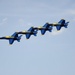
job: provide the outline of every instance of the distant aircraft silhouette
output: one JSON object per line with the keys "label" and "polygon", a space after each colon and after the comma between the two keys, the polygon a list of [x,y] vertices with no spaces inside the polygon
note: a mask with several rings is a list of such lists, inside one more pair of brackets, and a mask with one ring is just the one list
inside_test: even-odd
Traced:
{"label": "distant aircraft silhouette", "polygon": [[22,35],[18,36],[17,32],[14,33],[14,34],[10,36],[0,37],[0,39],[4,39],[9,40],[9,43],[10,45],[13,44],[13,43],[16,39],[19,43]]}
{"label": "distant aircraft silhouette", "polygon": [[26,35],[26,39],[29,39],[31,35],[37,36],[37,32],[38,30],[36,28],[32,27],[27,31],[16,32],[19,34],[25,34]]}
{"label": "distant aircraft silhouette", "polygon": [[69,22],[65,22],[65,21],[66,20],[62,19],[57,23],[50,24],[53,26],[56,26],[56,29],[59,30],[63,27],[67,28]]}
{"label": "distant aircraft silhouette", "polygon": [[36,28],[39,30],[40,30],[42,35],[44,35],[46,31],[52,32],[52,30],[53,26],[48,23],[47,22],[44,26],[38,27]]}

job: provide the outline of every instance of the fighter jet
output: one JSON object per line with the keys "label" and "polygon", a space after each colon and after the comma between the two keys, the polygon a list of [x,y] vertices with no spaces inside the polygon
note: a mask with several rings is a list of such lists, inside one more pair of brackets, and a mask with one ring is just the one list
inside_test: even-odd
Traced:
{"label": "fighter jet", "polygon": [[38,32],[37,28],[32,27],[27,31],[22,31],[17,33],[20,34],[25,34],[26,35],[26,39],[29,39],[31,35],[37,36],[37,30]]}
{"label": "fighter jet", "polygon": [[10,36],[0,37],[0,39],[4,39],[9,40],[9,43],[11,46],[16,39],[19,43],[22,35],[18,36],[17,32],[14,33],[14,34]]}
{"label": "fighter jet", "polygon": [[42,35],[44,35],[46,31],[52,32],[52,30],[53,26],[48,23],[47,22],[44,26],[38,27],[36,28],[39,30],[40,30]]}
{"label": "fighter jet", "polygon": [[59,30],[63,27],[67,28],[69,22],[65,22],[65,21],[66,20],[62,19],[57,23],[50,24],[53,26],[56,26],[56,29]]}

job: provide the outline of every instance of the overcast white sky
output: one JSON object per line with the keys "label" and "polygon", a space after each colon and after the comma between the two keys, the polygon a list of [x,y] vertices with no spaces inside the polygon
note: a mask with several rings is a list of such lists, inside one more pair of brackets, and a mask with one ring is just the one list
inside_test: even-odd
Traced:
{"label": "overcast white sky", "polygon": [[73,0],[36,0],[0,0],[0,36],[4,36],[11,35],[16,31],[28,30],[31,26],[42,26],[47,22],[51,23],[58,22],[59,20],[63,18],[67,21],[71,21],[70,22],[67,29],[63,28],[62,29],[60,32],[57,32],[55,28],[54,28],[52,33],[47,32],[44,36],[41,36],[40,30],[39,33],[38,31],[37,37],[31,36],[31,37],[28,41],[24,35],[22,38],[20,43],[19,44],[16,40],[11,47],[10,45],[9,47],[9,42],[6,40],[0,40],[0,75],[75,75],[75,27],[74,29],[75,21],[75,1]]}

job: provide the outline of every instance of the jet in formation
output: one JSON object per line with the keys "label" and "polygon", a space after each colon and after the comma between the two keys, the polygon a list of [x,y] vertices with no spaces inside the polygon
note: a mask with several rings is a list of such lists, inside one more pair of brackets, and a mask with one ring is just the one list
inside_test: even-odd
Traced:
{"label": "jet in formation", "polygon": [[29,39],[31,35],[37,36],[37,32],[38,30],[36,28],[32,27],[27,31],[21,31],[16,33],[18,34],[22,34],[26,35],[26,39]]}
{"label": "jet in formation", "polygon": [[52,30],[53,26],[48,23],[44,24],[46,25],[40,27],[36,27],[36,29],[40,30],[42,35],[44,35],[46,31],[52,32]]}
{"label": "jet in formation", "polygon": [[55,26],[57,30],[59,30],[63,27],[67,28],[69,22],[65,22],[65,21],[66,20],[62,19],[57,23],[54,23],[49,25]]}
{"label": "jet in formation", "polygon": [[9,36],[0,37],[0,39],[10,40],[9,41],[10,46],[12,43],[13,45],[13,43],[16,39],[19,43],[20,41],[20,40],[22,36],[21,34],[19,37],[16,31],[13,35]]}

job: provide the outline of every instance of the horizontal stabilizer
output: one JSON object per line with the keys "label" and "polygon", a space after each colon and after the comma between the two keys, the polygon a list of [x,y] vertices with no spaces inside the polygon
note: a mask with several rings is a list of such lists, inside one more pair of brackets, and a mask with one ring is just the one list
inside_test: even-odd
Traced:
{"label": "horizontal stabilizer", "polygon": [[65,24],[65,20],[63,19],[62,19],[57,23],[64,24]]}
{"label": "horizontal stabilizer", "polygon": [[66,22],[64,25],[65,28],[67,28],[69,22]]}

